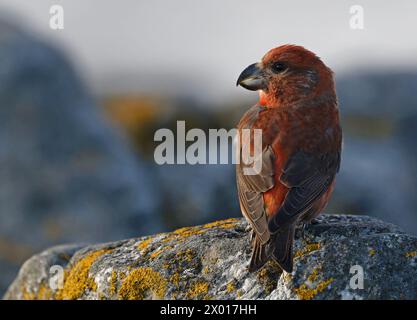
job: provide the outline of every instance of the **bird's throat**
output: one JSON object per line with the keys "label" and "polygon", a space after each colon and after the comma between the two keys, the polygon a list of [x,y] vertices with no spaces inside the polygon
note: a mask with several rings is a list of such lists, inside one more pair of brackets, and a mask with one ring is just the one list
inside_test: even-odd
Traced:
{"label": "bird's throat", "polygon": [[260,90],[259,93],[259,103],[260,105],[264,105],[264,106],[268,105],[269,100],[268,97],[267,93],[263,90]]}

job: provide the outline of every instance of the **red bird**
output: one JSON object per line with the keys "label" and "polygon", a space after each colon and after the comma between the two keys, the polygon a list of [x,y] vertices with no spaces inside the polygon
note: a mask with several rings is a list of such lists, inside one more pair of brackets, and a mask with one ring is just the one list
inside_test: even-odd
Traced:
{"label": "red bird", "polygon": [[[339,169],[341,158],[342,133],[339,123],[338,105],[332,71],[313,53],[300,46],[284,45],[269,51],[260,62],[248,66],[239,76],[237,84],[249,90],[259,91],[259,102],[247,111],[238,124],[238,129],[262,129],[262,169],[259,174],[247,175],[244,171],[245,164],[241,161],[236,167],[238,194],[242,212],[252,227],[252,241],[253,251],[248,270],[256,271],[272,258],[287,272],[293,272],[293,245],[295,229],[298,223],[308,224],[319,215],[328,202],[334,187],[336,174]],[[241,145],[249,143],[253,153],[253,133],[249,141],[241,141]]]}

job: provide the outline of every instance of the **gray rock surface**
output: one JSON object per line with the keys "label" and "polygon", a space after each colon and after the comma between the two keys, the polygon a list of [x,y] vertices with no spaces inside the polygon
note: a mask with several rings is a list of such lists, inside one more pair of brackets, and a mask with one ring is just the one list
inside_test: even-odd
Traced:
{"label": "gray rock surface", "polygon": [[151,213],[155,212],[155,206],[159,201],[152,189],[146,166],[131,150],[123,137],[105,121],[95,103],[63,54],[29,34],[0,21],[0,294],[5,290],[15,276],[21,263],[42,248],[64,242],[85,241],[108,241],[156,231],[158,227],[158,217]]}
{"label": "gray rock surface", "polygon": [[[10,287],[4,298],[9,299],[244,299],[417,299],[417,238],[404,233],[395,226],[367,216],[323,215],[317,224],[308,226],[302,235],[299,229],[296,234],[294,271],[290,274],[281,271],[275,263],[269,263],[257,273],[250,274],[247,270],[250,252],[248,225],[243,219],[229,219],[201,226],[184,228],[168,233],[111,243],[80,247],[68,246],[53,248],[33,257],[24,264],[17,278]],[[49,271],[52,265],[61,265],[65,270],[63,284],[58,290],[50,289],[51,275]],[[363,268],[363,290],[354,286],[359,284],[357,266]]]}

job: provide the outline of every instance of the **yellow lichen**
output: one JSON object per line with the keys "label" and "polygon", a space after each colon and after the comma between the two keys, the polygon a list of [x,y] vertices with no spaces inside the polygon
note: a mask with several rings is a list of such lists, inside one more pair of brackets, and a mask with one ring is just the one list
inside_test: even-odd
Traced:
{"label": "yellow lichen", "polygon": [[36,296],[35,293],[29,292],[26,288],[25,286],[21,291],[22,293],[23,300],[35,300]]}
{"label": "yellow lichen", "polygon": [[321,248],[321,244],[319,243],[313,243],[311,244],[307,244],[303,249],[298,251],[295,253],[294,257],[297,258],[301,257],[307,254],[320,249]]}
{"label": "yellow lichen", "polygon": [[109,292],[110,296],[113,296],[117,291],[117,283],[118,277],[117,272],[113,270],[111,274],[110,283]]}
{"label": "yellow lichen", "polygon": [[179,285],[180,278],[180,274],[178,273],[174,273],[170,278],[170,282],[174,284],[174,285],[178,287]]}
{"label": "yellow lichen", "polygon": [[125,300],[141,300],[145,298],[150,292],[153,298],[162,299],[165,297],[167,285],[167,282],[161,274],[155,271],[151,268],[146,268],[145,267],[141,268],[135,269],[129,273],[123,282],[119,291],[119,298]]}
{"label": "yellow lichen", "polygon": [[306,284],[302,284],[299,288],[295,288],[294,291],[301,300],[310,300],[316,296],[319,293],[325,290],[334,280],[333,278],[329,278],[329,279],[319,282],[314,288],[309,288]]}
{"label": "yellow lichen", "polygon": [[191,262],[193,259],[195,255],[195,252],[191,249],[186,249],[186,250],[178,252],[176,255],[177,259],[180,261],[184,261]]}
{"label": "yellow lichen", "polygon": [[268,293],[272,292],[276,287],[279,276],[282,272],[282,270],[279,266],[275,261],[268,261],[262,269],[257,272],[257,274],[256,274],[260,284],[264,287],[264,290]]}
{"label": "yellow lichen", "polygon": [[206,224],[202,226],[202,228],[207,229],[209,229],[215,227],[219,227],[225,229],[227,229],[235,227],[237,222],[238,222],[238,219],[234,218],[229,218],[231,219],[222,220],[209,223]]}
{"label": "yellow lichen", "polygon": [[43,283],[41,283],[39,287],[36,299],[39,300],[49,300],[52,298],[53,294],[51,290],[48,286]]}
{"label": "yellow lichen", "polygon": [[110,252],[111,250],[107,249],[103,249],[88,254],[84,257],[75,263],[73,267],[65,272],[64,285],[62,289],[58,291],[56,295],[56,299],[72,300],[80,297],[84,292],[89,291],[97,291],[97,286],[93,278],[89,277],[89,271],[92,264],[100,257],[105,254]]}
{"label": "yellow lichen", "polygon": [[283,273],[283,279],[285,282],[289,282],[292,280],[292,276],[291,273]]}
{"label": "yellow lichen", "polygon": [[372,257],[376,254],[376,250],[375,250],[371,248],[370,250],[369,248],[369,256]]}
{"label": "yellow lichen", "polygon": [[185,238],[195,235],[198,235],[204,233],[205,231],[200,228],[202,227],[183,227],[172,232],[172,234],[178,237]]}
{"label": "yellow lichen", "polygon": [[152,237],[150,237],[140,242],[137,246],[138,250],[142,251],[146,250],[152,241],[153,240]]}
{"label": "yellow lichen", "polygon": [[318,276],[318,269],[314,269],[312,273],[309,275],[307,279],[309,280],[307,281],[314,282],[317,280]]}
{"label": "yellow lichen", "polygon": [[166,233],[164,238],[160,241],[164,243],[169,242],[174,240],[179,243],[183,242],[187,238],[196,235],[202,234],[206,232],[210,229],[214,227],[218,227],[220,228],[227,229],[235,227],[236,223],[238,220],[234,218],[212,222],[201,226],[188,227],[184,227],[167,234]]}
{"label": "yellow lichen", "polygon": [[226,291],[229,293],[232,293],[237,290],[236,289],[235,285],[233,281],[232,281],[228,283],[226,287]]}
{"label": "yellow lichen", "polygon": [[35,292],[29,291],[25,288],[27,287],[22,288],[22,295],[24,300],[49,300],[53,297],[53,293],[51,289],[43,282],[41,282],[38,287],[37,291]]}
{"label": "yellow lichen", "polygon": [[412,252],[408,252],[404,255],[407,257],[413,257],[417,256],[417,251],[410,251]]}
{"label": "yellow lichen", "polygon": [[191,299],[207,299],[210,297],[207,295],[209,288],[209,284],[206,282],[199,281],[194,284],[186,294],[186,298]]}
{"label": "yellow lichen", "polygon": [[181,243],[185,241],[188,237],[204,233],[204,230],[201,230],[200,227],[185,227],[176,230],[170,233],[165,234],[165,236],[161,241],[162,243],[166,243],[174,241],[177,243]]}

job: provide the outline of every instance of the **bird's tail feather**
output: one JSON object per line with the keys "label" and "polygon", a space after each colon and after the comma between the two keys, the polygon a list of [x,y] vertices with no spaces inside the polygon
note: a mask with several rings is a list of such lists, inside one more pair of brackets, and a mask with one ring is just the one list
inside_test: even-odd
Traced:
{"label": "bird's tail feather", "polygon": [[283,270],[290,273],[293,269],[293,247],[295,228],[295,224],[290,224],[283,226],[272,236],[271,243],[272,258],[280,265]]}
{"label": "bird's tail feather", "polygon": [[269,260],[270,256],[267,251],[268,247],[268,245],[266,244],[262,244],[260,240],[259,240],[257,236],[255,236],[253,240],[253,244],[252,255],[251,260],[249,266],[249,270],[250,272],[254,272],[258,270]]}

